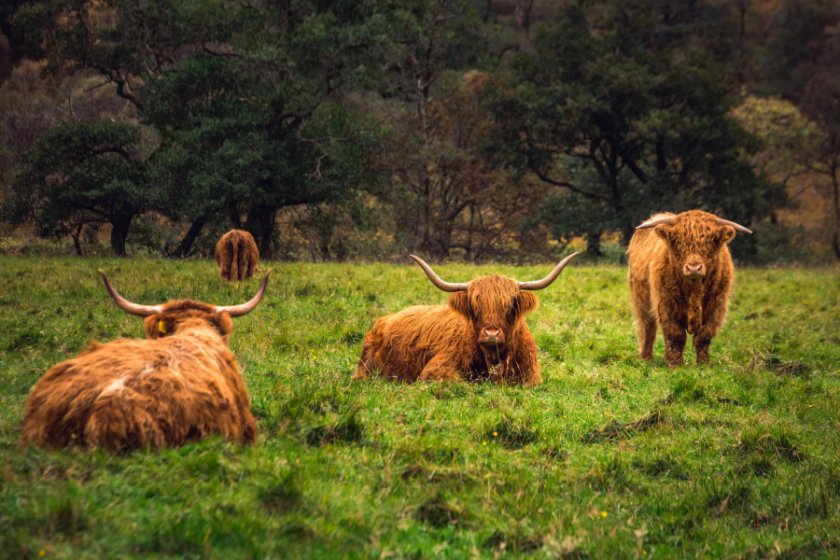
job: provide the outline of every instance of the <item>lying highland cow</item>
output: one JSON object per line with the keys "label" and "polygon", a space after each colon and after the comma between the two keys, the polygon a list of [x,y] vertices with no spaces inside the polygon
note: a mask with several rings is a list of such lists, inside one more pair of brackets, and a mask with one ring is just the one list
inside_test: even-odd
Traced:
{"label": "lying highland cow", "polygon": [[120,339],[103,344],[94,342],[78,356],[55,365],[38,381],[28,397],[22,429],[22,441],[27,444],[49,447],[71,446],[100,447],[116,451],[177,446],[214,434],[242,444],[255,442],[256,422],[249,408],[249,397],[233,354],[228,347],[228,339],[233,327],[232,318],[247,314],[257,306],[263,297],[269,276],[265,276],[257,294],[247,303],[234,306],[216,306],[189,300],[182,300],[154,306],[139,305],[125,299],[117,293],[104,273],[100,271],[107,290],[120,308],[131,314],[144,317],[144,329],[150,340]]}
{"label": "lying highland cow", "polygon": [[252,235],[245,230],[233,229],[222,235],[215,247],[215,256],[222,278],[229,281],[246,279],[252,277],[256,271],[260,255],[258,247]]}
{"label": "lying highland cow", "polygon": [[378,319],[365,337],[360,360],[354,378],[363,379],[375,374],[398,381],[466,379],[470,380],[485,379],[508,384],[535,385],[541,383],[536,344],[524,320],[525,314],[537,307],[538,299],[530,291],[543,289],[552,283],[564,268],[578,253],[566,257],[542,281],[520,282],[497,275],[477,278],[468,283],[450,283],[443,281],[420,257],[411,256],[423,269],[433,284],[443,291],[452,292],[447,305],[417,306]]}
{"label": "lying highland cow", "polygon": [[665,357],[671,367],[682,364],[687,332],[692,335],[698,364],[709,363],[709,344],[724,322],[735,271],[727,244],[735,237],[735,232],[752,233],[749,229],[706,212],[693,210],[676,215],[669,213],[657,214],[637,227],[629,245],[629,282],[633,307],[635,313],[640,356],[644,359],[651,360],[657,322],[661,325],[665,340]]}

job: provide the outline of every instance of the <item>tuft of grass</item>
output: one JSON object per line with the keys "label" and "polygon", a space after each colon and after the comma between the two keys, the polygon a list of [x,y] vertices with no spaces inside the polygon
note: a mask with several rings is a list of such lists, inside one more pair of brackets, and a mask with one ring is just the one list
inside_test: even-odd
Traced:
{"label": "tuft of grass", "polygon": [[420,504],[415,513],[415,518],[419,521],[427,524],[435,528],[442,528],[452,526],[466,526],[469,516],[463,504],[457,500],[445,497],[443,493],[437,492],[431,497]]}
{"label": "tuft of grass", "polygon": [[513,450],[522,448],[540,440],[539,432],[533,428],[531,420],[526,418],[515,418],[505,415],[501,420],[493,424],[482,433],[482,441],[488,441],[497,443],[508,449]]}
{"label": "tuft of grass", "polygon": [[336,421],[326,423],[312,427],[306,433],[305,440],[308,445],[315,446],[330,444],[341,443],[354,444],[363,441],[364,437],[364,424],[359,420],[355,411],[349,413],[338,417]]}
{"label": "tuft of grass", "polygon": [[776,352],[755,352],[749,365],[750,369],[767,369],[775,372],[780,375],[796,377],[801,376],[808,376],[812,371],[812,367],[806,362],[799,360],[790,360],[781,358]]}
{"label": "tuft of grass", "polygon": [[280,514],[287,513],[298,507],[302,500],[303,493],[299,488],[295,476],[291,471],[283,475],[275,482],[261,492],[259,498],[260,504],[269,512],[273,514]]}
{"label": "tuft of grass", "polygon": [[656,410],[633,421],[624,423],[614,420],[602,428],[593,430],[584,435],[582,439],[583,443],[596,443],[608,440],[610,441],[630,438],[638,434],[646,431],[667,421],[666,416],[661,410]]}
{"label": "tuft of grass", "polygon": [[799,448],[790,434],[782,430],[770,430],[763,428],[748,430],[740,436],[740,440],[734,450],[743,457],[757,456],[768,463],[776,459],[793,463],[802,462],[805,458],[805,454]]}

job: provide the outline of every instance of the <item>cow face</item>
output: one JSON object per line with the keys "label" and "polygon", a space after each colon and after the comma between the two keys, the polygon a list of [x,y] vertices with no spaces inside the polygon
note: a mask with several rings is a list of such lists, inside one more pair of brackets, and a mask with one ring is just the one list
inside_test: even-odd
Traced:
{"label": "cow face", "polygon": [[681,213],[669,224],[657,225],[654,231],[667,243],[674,264],[680,271],[684,278],[691,280],[701,279],[715,269],[719,253],[735,236],[735,228],[720,222],[714,215],[699,211]]}
{"label": "cow face", "polygon": [[476,279],[469,283],[466,290],[453,293],[449,300],[449,306],[467,318],[471,322],[476,342],[481,349],[489,365],[496,365],[503,362],[508,352],[508,345],[514,333],[520,328],[522,319],[526,313],[536,308],[539,301],[534,294],[522,291],[516,281],[499,276],[490,276]]}

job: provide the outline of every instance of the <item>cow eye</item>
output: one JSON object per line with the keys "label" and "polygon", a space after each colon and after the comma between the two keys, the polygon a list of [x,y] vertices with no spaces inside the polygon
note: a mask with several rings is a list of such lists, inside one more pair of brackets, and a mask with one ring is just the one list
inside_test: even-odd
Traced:
{"label": "cow eye", "polygon": [[506,318],[508,323],[513,323],[518,315],[520,310],[519,311],[519,306],[518,302],[514,302],[512,306],[508,310]]}

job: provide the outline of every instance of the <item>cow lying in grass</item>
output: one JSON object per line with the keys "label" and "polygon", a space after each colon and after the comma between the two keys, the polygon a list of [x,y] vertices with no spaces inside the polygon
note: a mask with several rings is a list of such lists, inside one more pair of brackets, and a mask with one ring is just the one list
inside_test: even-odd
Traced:
{"label": "cow lying in grass", "polygon": [[699,210],[692,210],[677,215],[669,213],[657,214],[637,227],[629,245],[629,282],[633,307],[636,319],[640,357],[651,360],[658,321],[665,336],[665,357],[671,367],[682,364],[686,333],[693,335],[697,363],[708,363],[710,342],[723,325],[734,276],[734,270],[728,244],[735,236],[735,232],[753,233],[748,229],[738,224]]}
{"label": "cow lying in grass", "polygon": [[28,397],[22,429],[22,441],[27,444],[49,447],[77,446],[105,448],[116,451],[177,446],[214,434],[242,444],[255,442],[257,427],[249,406],[249,397],[228,341],[233,325],[232,318],[247,314],[261,302],[269,277],[267,273],[256,295],[248,303],[232,306],[217,306],[183,299],[152,307],[133,303],[118,294],[104,273],[100,271],[107,290],[118,306],[130,314],[144,317],[144,329],[150,340],[120,339],[106,343],[93,342],[78,356],[55,365],[38,381]]}
{"label": "cow lying in grass", "polygon": [[233,229],[221,236],[215,247],[215,256],[219,269],[222,278],[229,281],[235,280],[239,281],[252,277],[256,271],[260,255],[258,247],[252,235],[246,230]]}
{"label": "cow lying in grass", "polygon": [[538,300],[530,291],[543,289],[552,283],[564,268],[578,253],[565,257],[542,281],[520,282],[497,275],[477,278],[468,283],[446,283],[420,257],[410,256],[419,264],[436,287],[452,294],[447,305],[415,306],[379,319],[365,337],[360,360],[354,378],[361,379],[377,374],[390,379],[408,382],[419,380],[484,379],[510,384],[535,385],[541,383],[536,344],[524,320],[525,314],[537,308]]}

